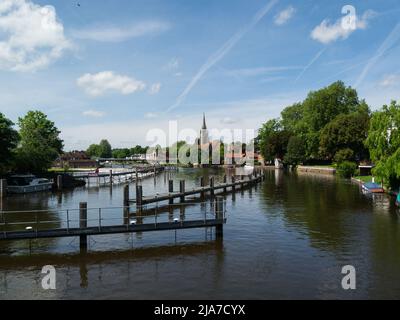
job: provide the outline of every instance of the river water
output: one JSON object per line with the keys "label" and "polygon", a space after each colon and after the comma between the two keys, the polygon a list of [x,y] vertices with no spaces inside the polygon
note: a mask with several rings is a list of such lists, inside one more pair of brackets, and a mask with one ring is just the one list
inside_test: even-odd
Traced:
{"label": "river water", "polygon": [[[293,174],[272,170],[266,170],[267,179],[255,188],[226,196],[227,221],[222,242],[215,239],[213,230],[196,229],[191,230],[100,236],[90,237],[88,253],[79,254],[79,241],[75,238],[10,242],[0,242],[0,299],[297,299],[400,299],[400,220],[392,199],[385,195],[373,197],[361,194],[359,187],[348,181],[326,176]],[[9,197],[1,202],[2,210],[54,210],[49,217],[53,221],[58,219],[56,211],[62,209],[76,209],[81,201],[88,202],[89,208],[120,207],[122,203],[123,186],[97,188],[84,188],[58,194],[42,194]],[[172,175],[177,189],[180,180],[185,179],[188,188],[198,185],[200,176],[214,176],[219,180],[224,173],[218,170],[182,169]],[[167,190],[168,177],[162,173],[156,179],[150,178],[143,181],[144,196]],[[342,268],[345,264],[356,267],[357,290],[342,290]],[[43,290],[41,269],[45,265],[55,265],[57,290]],[[119,209],[110,209],[106,216],[122,221],[123,217]],[[185,208],[186,215],[199,213],[199,204]],[[166,213],[166,220],[174,218]]]}

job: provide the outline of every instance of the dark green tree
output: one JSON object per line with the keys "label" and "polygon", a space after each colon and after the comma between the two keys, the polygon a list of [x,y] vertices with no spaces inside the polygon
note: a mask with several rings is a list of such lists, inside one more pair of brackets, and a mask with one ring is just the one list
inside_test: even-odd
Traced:
{"label": "dark green tree", "polygon": [[296,166],[302,163],[306,160],[306,150],[304,142],[301,138],[296,136],[292,136],[289,141],[288,144],[287,148],[287,152],[284,158],[285,163]]}
{"label": "dark green tree", "polygon": [[[350,149],[353,153],[353,157],[344,160],[349,160],[353,161],[358,160],[362,160],[368,158],[368,151],[364,144],[368,134],[370,114],[368,109],[361,112],[356,112],[349,114],[342,114],[338,116],[332,121],[321,131],[320,140],[320,156],[332,161],[338,152],[345,149]],[[343,157],[343,151],[341,155]]]}
{"label": "dark green tree", "polygon": [[6,172],[12,162],[14,157],[13,150],[17,145],[19,138],[18,132],[13,128],[14,123],[10,120],[5,117],[1,112],[0,115],[0,175]]}
{"label": "dark green tree", "polygon": [[52,121],[50,121],[44,113],[39,111],[29,111],[25,117],[19,118],[18,123],[20,129],[19,133],[21,138],[20,144],[16,151],[17,170],[23,172],[29,172],[38,173],[43,172],[50,168],[52,164],[62,152],[63,146],[63,142],[59,136],[60,132]]}
{"label": "dark green tree", "polygon": [[111,144],[107,141],[109,140],[104,139],[102,140],[101,140],[99,145],[100,153],[100,157],[103,158],[111,158],[112,156],[112,149]]}
{"label": "dark green tree", "polygon": [[350,87],[346,87],[343,82],[339,81],[327,87],[320,90],[309,93],[303,104],[302,118],[296,127],[296,134],[300,135],[305,141],[307,145],[307,149],[308,157],[318,159],[319,157],[320,135],[325,126],[341,114],[347,114],[358,111],[364,108],[361,104],[365,104],[358,99],[358,95],[356,90]]}

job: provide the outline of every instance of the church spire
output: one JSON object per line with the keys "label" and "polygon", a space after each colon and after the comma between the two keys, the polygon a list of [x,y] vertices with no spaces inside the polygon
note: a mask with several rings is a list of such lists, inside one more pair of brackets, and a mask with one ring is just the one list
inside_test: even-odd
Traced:
{"label": "church spire", "polygon": [[203,123],[202,130],[207,130],[206,119],[205,113],[203,113]]}

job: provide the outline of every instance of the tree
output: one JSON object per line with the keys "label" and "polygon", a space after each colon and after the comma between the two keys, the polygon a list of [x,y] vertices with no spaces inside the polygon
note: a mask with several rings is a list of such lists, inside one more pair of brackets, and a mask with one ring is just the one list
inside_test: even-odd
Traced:
{"label": "tree", "polygon": [[277,158],[283,159],[283,158],[287,151],[287,147],[291,134],[289,131],[283,129],[279,119],[273,119],[264,124],[260,130],[258,139],[260,151],[265,160],[271,161]]}
{"label": "tree", "polygon": [[90,145],[86,152],[89,157],[95,158],[99,158],[101,154],[100,146],[97,144],[93,144],[91,145]]}
{"label": "tree", "polygon": [[14,123],[8,119],[0,112],[0,174],[5,172],[7,168],[13,160],[13,149],[16,147],[19,140],[19,136],[17,131],[13,129]]}
{"label": "tree", "polygon": [[130,150],[127,148],[123,148],[125,149],[116,149],[112,150],[112,157],[115,158],[120,159],[124,159],[130,156]]}
{"label": "tree", "polygon": [[25,117],[19,118],[18,123],[20,129],[19,133],[21,138],[20,144],[16,151],[17,167],[18,171],[38,173],[43,172],[50,168],[52,164],[62,152],[63,146],[63,142],[59,137],[60,132],[52,121],[48,120],[47,116],[43,113],[39,111],[29,111]]}
{"label": "tree", "polygon": [[[332,121],[321,131],[320,140],[320,155],[330,160],[334,158],[339,151],[346,149],[350,149],[353,153],[352,157],[347,157],[345,160],[361,160],[368,157],[368,151],[365,146],[364,142],[368,134],[370,114],[367,106],[367,110],[361,112],[357,112],[349,114],[342,114],[338,116]],[[343,151],[340,156],[344,156]],[[346,153],[349,156],[349,152]]]}
{"label": "tree", "polygon": [[112,149],[111,144],[107,141],[109,140],[102,139],[104,140],[101,140],[99,145],[100,151],[100,157],[103,158],[111,158],[112,156]]}
{"label": "tree", "polygon": [[393,189],[400,187],[400,104],[396,103],[396,101],[392,101],[390,106],[384,105],[382,110],[373,113],[370,123],[370,127],[366,141],[366,145],[369,149],[370,155],[372,160],[376,166],[373,170],[373,172],[379,179],[383,180],[385,184]]}
{"label": "tree", "polygon": [[323,89],[309,93],[306,99],[302,104],[303,108],[301,112],[302,118],[296,126],[296,134],[301,136],[305,141],[307,145],[307,149],[308,157],[318,159],[319,154],[320,136],[321,132],[325,127],[328,124],[340,114],[347,114],[358,111],[365,108],[365,104],[363,101],[359,101],[357,91],[350,87],[346,87],[343,82],[338,81]]}
{"label": "tree", "polygon": [[306,150],[304,142],[301,138],[296,136],[292,136],[289,141],[288,144],[287,148],[287,152],[284,158],[284,161],[288,164],[296,166],[300,164],[306,160]]}

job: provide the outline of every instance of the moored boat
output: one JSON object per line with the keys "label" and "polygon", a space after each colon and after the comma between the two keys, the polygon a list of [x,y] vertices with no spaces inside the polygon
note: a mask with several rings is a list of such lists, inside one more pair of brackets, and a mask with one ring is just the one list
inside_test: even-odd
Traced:
{"label": "moored boat", "polygon": [[364,192],[369,193],[383,193],[385,192],[382,186],[376,183],[372,183],[372,182],[370,183],[366,183],[362,185],[362,188]]}
{"label": "moored boat", "polygon": [[33,175],[13,175],[8,179],[8,183],[7,192],[11,194],[21,194],[38,192],[52,190],[53,182],[47,179],[43,178],[38,178]]}

